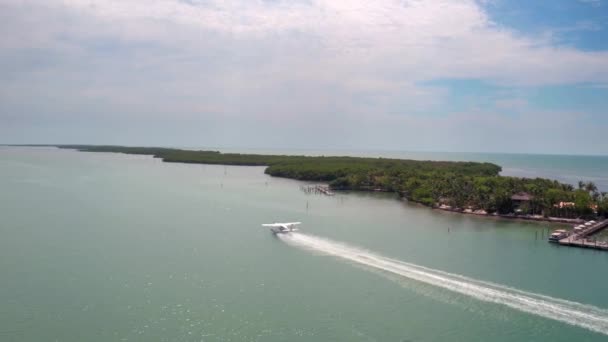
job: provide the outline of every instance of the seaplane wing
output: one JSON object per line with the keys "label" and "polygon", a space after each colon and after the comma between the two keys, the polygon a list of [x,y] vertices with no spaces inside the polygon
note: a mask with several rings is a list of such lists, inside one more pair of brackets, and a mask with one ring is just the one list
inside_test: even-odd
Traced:
{"label": "seaplane wing", "polygon": [[262,226],[268,227],[272,228],[270,229],[274,234],[281,233],[285,233],[298,230],[294,227],[302,223],[300,222],[289,222],[287,223],[278,223],[266,224],[262,224]]}
{"label": "seaplane wing", "polygon": [[301,224],[301,222],[292,222],[288,223],[282,223],[282,225],[293,226]]}
{"label": "seaplane wing", "polygon": [[280,227],[293,226],[301,224],[301,222],[291,222],[287,223],[278,223],[266,224],[262,224],[262,226],[269,227]]}

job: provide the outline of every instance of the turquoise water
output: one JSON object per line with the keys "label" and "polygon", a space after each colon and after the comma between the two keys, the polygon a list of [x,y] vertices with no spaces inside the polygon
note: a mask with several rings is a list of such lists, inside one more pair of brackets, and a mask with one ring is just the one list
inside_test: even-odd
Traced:
{"label": "turquoise water", "polygon": [[[341,193],[333,197],[306,195],[299,190],[300,182],[267,177],[261,167],[231,167],[164,163],[145,156],[79,152],[46,148],[0,148],[0,277],[0,341],[449,341],[605,341],[608,337],[608,272],[608,253],[554,246],[539,238],[550,228],[546,224],[504,221],[438,212],[399,201],[389,194]],[[260,223],[303,220],[302,231],[291,237],[275,238]]]}

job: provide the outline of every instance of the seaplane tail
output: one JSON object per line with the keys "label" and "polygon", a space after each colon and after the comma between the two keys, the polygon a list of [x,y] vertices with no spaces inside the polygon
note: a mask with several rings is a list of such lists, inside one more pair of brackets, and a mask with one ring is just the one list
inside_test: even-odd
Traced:
{"label": "seaplane tail", "polygon": [[270,227],[271,232],[274,234],[282,234],[291,232],[299,230],[295,227],[300,224],[302,223],[300,222],[289,222],[287,223],[278,223],[266,224],[262,224],[262,226],[266,227]]}

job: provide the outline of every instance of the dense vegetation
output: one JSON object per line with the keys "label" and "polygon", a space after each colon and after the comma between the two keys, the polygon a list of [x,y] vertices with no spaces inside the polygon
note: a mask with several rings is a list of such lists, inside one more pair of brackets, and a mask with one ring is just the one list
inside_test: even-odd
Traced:
{"label": "dense vegetation", "polygon": [[[332,188],[346,190],[370,190],[394,192],[410,200],[430,206],[442,204],[455,208],[483,209],[487,212],[533,214],[560,217],[591,217],[597,214],[608,217],[608,196],[604,193],[600,193],[593,183],[579,183],[578,190],[571,185],[540,178],[533,179],[499,176],[501,168],[491,163],[423,161],[376,158],[267,155],[224,153],[213,151],[201,151],[147,147],[64,145],[58,147],[93,152],[113,152],[150,155],[168,162],[238,165],[261,165],[268,166],[264,172],[273,176],[302,180],[328,182]],[[530,195],[530,200],[523,203],[513,203],[512,195],[523,192]]]}

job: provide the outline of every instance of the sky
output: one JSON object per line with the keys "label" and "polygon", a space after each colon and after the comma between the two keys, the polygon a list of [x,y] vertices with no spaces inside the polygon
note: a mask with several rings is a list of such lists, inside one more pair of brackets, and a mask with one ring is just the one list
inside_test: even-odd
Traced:
{"label": "sky", "polygon": [[608,154],[608,0],[193,0],[0,0],[0,143],[101,144],[156,146],[354,150],[448,151],[576,154]]}

